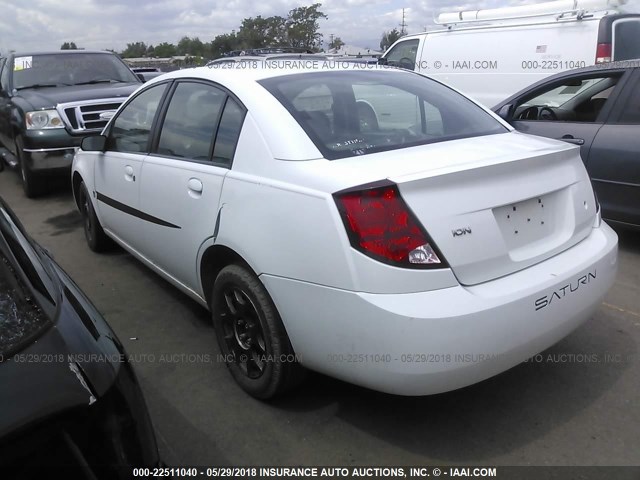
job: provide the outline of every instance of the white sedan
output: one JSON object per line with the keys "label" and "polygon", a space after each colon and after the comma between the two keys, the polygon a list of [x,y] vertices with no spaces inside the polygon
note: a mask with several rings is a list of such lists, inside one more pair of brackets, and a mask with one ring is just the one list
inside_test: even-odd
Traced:
{"label": "white sedan", "polygon": [[188,69],[153,78],[129,98],[100,135],[86,138],[74,160],[72,174],[74,196],[85,221],[85,233],[90,248],[100,252],[116,242],[182,291],[211,310],[220,349],[235,380],[249,395],[268,399],[298,383],[305,367],[369,388],[401,395],[426,395],[456,389],[500,373],[546,349],[591,317],[613,282],[617,266],[617,236],[603,221],[577,146],[518,133],[494,115],[448,87],[410,71],[356,66],[340,69]]}

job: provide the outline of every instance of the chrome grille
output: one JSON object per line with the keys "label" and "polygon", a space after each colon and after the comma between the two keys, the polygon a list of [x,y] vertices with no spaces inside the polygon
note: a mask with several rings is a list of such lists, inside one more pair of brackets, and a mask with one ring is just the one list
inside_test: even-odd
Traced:
{"label": "chrome grille", "polygon": [[62,104],[58,105],[57,110],[67,126],[73,133],[82,133],[101,132],[115,112],[124,101],[124,97],[115,99],[102,99],[91,101]]}

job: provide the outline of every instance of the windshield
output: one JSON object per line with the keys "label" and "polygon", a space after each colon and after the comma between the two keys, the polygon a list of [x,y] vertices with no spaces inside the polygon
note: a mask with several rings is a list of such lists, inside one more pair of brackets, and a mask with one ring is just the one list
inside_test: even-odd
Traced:
{"label": "windshield", "polygon": [[140,82],[133,72],[115,55],[96,53],[74,53],[72,54],[50,54],[27,56],[15,56],[14,63],[13,88],[18,89],[48,86],[61,86],[96,83],[120,82],[135,83]]}
{"label": "windshield", "polygon": [[264,79],[259,82],[284,105],[327,159],[336,159],[462,138],[508,132],[508,130],[493,117],[468,99],[445,86],[422,76],[409,72],[374,70],[369,69],[361,71],[338,71],[297,74]]}

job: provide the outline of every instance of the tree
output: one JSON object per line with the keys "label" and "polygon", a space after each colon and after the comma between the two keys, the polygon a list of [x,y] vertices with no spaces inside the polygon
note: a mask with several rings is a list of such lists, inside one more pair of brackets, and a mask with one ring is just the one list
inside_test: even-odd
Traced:
{"label": "tree", "polygon": [[204,56],[205,50],[205,46],[201,40],[198,37],[192,38],[185,36],[178,43],[176,48],[178,56],[179,55],[200,56]]}
{"label": "tree", "polygon": [[154,51],[154,56],[164,58],[175,56],[177,54],[175,45],[165,42],[163,42],[155,46]]}
{"label": "tree", "polygon": [[145,57],[147,50],[147,45],[143,42],[137,42],[133,43],[128,43],[126,49],[120,54],[124,58],[134,58]]}
{"label": "tree", "polygon": [[266,17],[244,18],[238,32],[237,37],[241,48],[248,49],[269,47],[286,45],[287,35],[286,19],[280,16]]}
{"label": "tree", "polygon": [[240,47],[238,38],[235,32],[228,34],[224,34],[216,36],[209,45],[209,47],[211,58],[217,58],[221,57],[225,53],[230,51],[239,49]]}
{"label": "tree", "polygon": [[74,50],[78,49],[78,48],[74,42],[65,42],[61,45],[60,49],[63,50]]}
{"label": "tree", "polygon": [[[322,35],[318,31],[319,27],[318,20],[329,18],[319,10],[320,2],[307,7],[301,7],[291,10],[286,18],[278,16],[266,17],[259,16],[244,18],[237,34],[234,30],[229,34],[218,35],[210,43],[203,43],[198,37],[192,38],[185,36],[181,38],[177,45],[165,42],[156,45],[147,47],[144,42],[128,43],[126,49],[119,54],[124,58],[129,58],[149,56],[162,57],[170,57],[178,55],[193,57],[218,58],[229,51],[270,47],[295,47],[319,52],[322,44]],[[345,43],[338,37],[331,43],[338,48]],[[200,60],[194,59],[188,62]]]}
{"label": "tree", "polygon": [[383,32],[382,38],[380,42],[380,48],[385,51],[396,41],[405,35],[399,31],[395,27],[391,31],[387,32]]}
{"label": "tree", "polygon": [[346,44],[341,40],[341,38],[337,36],[333,38],[333,39],[329,44],[329,49],[337,51],[338,50],[343,46]]}
{"label": "tree", "polygon": [[287,38],[289,46],[293,47],[302,48],[314,51],[319,51],[322,43],[322,35],[318,31],[319,27],[318,20],[328,18],[327,15],[319,10],[321,3],[316,3],[307,7],[304,6],[296,8],[290,11],[286,22],[287,30]]}

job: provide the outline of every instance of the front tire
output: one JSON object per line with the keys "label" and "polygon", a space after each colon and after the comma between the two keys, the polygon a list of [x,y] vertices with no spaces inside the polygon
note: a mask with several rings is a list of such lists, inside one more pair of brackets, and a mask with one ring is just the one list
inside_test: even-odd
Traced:
{"label": "front tire", "polygon": [[248,268],[238,265],[228,265],[218,275],[214,284],[212,296],[212,312],[213,322],[220,348],[230,372],[241,388],[254,397],[261,399],[270,399],[296,386],[304,378],[304,369],[296,360],[294,352],[282,322],[274,304],[261,282]]}
{"label": "front tire", "polygon": [[81,213],[83,220],[83,226],[86,240],[90,249],[95,252],[103,252],[111,249],[113,245],[112,241],[106,234],[102,228],[94,209],[87,189],[83,181],[79,188],[79,196],[78,200]]}

